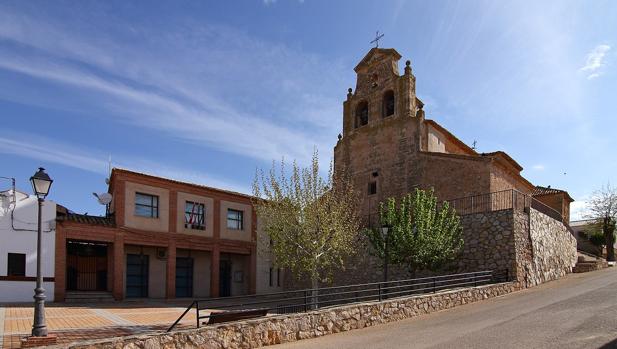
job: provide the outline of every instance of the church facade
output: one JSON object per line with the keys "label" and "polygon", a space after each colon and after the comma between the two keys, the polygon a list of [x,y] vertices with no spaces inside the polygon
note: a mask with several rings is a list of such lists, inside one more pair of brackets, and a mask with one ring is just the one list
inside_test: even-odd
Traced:
{"label": "church facade", "polygon": [[[535,186],[521,175],[522,166],[504,152],[478,153],[436,122],[426,118],[422,101],[416,96],[416,81],[410,61],[406,61],[403,73],[399,73],[400,54],[394,49],[372,48],[354,69],[357,75],[355,90],[350,88],[343,106],[343,127],[334,151],[334,171],[345,170],[350,175],[360,196],[359,211],[367,228],[380,226],[378,214],[379,203],[390,197],[398,198],[417,189],[433,189],[439,202],[448,201],[460,216],[463,229],[464,246],[455,263],[444,272],[469,272],[487,270],[499,271],[504,270],[524,288],[558,278],[571,271],[576,262],[576,241],[569,226],[569,205],[573,201],[566,191]],[[382,277],[380,262],[366,253],[358,253],[347,260],[345,270],[335,276],[335,284],[341,284],[380,281]],[[409,277],[403,267],[391,274],[391,280]],[[371,246],[361,246],[357,251],[367,251]]]}
{"label": "church facade", "polygon": [[[436,122],[425,117],[424,104],[416,95],[416,79],[412,72],[410,61],[406,61],[403,75],[399,73],[398,65],[401,55],[394,49],[372,48],[355,68],[357,79],[355,90],[349,89],[343,109],[343,131],[334,149],[335,168],[346,168],[351,174],[362,199],[361,213],[371,225],[375,223],[379,203],[390,197],[399,197],[418,188],[424,189],[433,188],[439,200],[450,200],[513,189],[525,195],[531,195],[537,192],[536,187],[520,174],[523,168],[505,152],[478,153]],[[569,200],[559,207],[561,213],[569,213]],[[543,195],[538,198],[552,203],[555,198]]]}

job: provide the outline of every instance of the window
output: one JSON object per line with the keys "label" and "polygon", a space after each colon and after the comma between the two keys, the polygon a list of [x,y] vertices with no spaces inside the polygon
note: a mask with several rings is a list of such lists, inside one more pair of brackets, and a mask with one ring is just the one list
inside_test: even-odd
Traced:
{"label": "window", "polygon": [[159,198],[158,196],[140,193],[136,193],[135,198],[135,215],[144,217],[157,218],[159,217],[158,205],[159,203]]}
{"label": "window", "polygon": [[391,89],[384,94],[383,101],[383,118],[394,115],[395,109],[395,100],[394,93]]}
{"label": "window", "polygon": [[189,201],[186,201],[185,206],[185,222],[184,224],[185,228],[201,230],[205,230],[205,205],[202,203],[197,203]]}
{"label": "window", "polygon": [[243,230],[243,211],[236,210],[232,209],[228,209],[227,216],[227,227],[228,229],[239,230]]}
{"label": "window", "polygon": [[280,287],[281,285],[281,268],[277,268],[277,286]]}
{"label": "window", "polygon": [[359,103],[356,109],[356,127],[360,127],[368,124],[368,103],[365,101]]}
{"label": "window", "polygon": [[377,185],[376,181],[370,181],[368,185],[368,195],[373,195],[377,193]]}
{"label": "window", "polygon": [[8,261],[7,276],[25,276],[26,255],[19,253],[8,253]]}

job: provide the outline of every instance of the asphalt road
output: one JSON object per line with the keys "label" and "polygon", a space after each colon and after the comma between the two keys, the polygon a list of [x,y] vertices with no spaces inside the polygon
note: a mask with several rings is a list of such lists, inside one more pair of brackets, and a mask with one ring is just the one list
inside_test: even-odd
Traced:
{"label": "asphalt road", "polygon": [[296,349],[313,348],[326,349],[355,348],[500,348],[617,348],[617,266],[604,270],[581,274],[572,274],[560,280],[547,283],[537,287],[496,298],[402,321],[275,346],[276,349]]}

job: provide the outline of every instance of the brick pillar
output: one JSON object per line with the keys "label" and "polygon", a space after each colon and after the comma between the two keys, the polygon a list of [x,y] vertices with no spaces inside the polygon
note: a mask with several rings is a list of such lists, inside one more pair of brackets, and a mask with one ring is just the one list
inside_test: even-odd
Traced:
{"label": "brick pillar", "polygon": [[125,189],[125,180],[118,180],[116,186],[117,187],[114,191],[114,214],[116,225],[119,227],[125,226],[125,198],[126,194]]}
{"label": "brick pillar", "polygon": [[250,262],[250,267],[249,274],[250,272],[249,281],[249,293],[251,294],[255,294],[256,292],[257,266],[256,268],[257,262],[257,258],[256,247],[252,245],[251,249]]}
{"label": "brick pillar", "polygon": [[256,294],[257,264],[257,239],[258,223],[256,211],[254,206],[252,206],[251,215],[251,228],[252,226],[251,235],[251,240],[253,244],[251,247],[249,275],[249,294]]}
{"label": "brick pillar", "polygon": [[221,224],[221,215],[220,200],[216,199],[214,199],[213,208],[213,237],[216,241],[220,238]]}
{"label": "brick pillar", "polygon": [[166,299],[172,299],[176,297],[175,293],[176,289],[176,244],[175,240],[171,239],[168,248],[167,261],[166,284]]}
{"label": "brick pillar", "polygon": [[220,256],[220,250],[218,245],[216,245],[211,253],[211,274],[210,287],[211,285],[210,296],[213,297],[219,297],[219,286],[220,278],[219,280]]}
{"label": "brick pillar", "polygon": [[54,282],[54,302],[61,302],[65,300],[66,290],[66,257],[67,259],[66,250],[66,233],[63,226],[59,223],[56,227],[55,246],[55,259]]}
{"label": "brick pillar", "polygon": [[177,207],[178,204],[177,199],[178,193],[174,190],[170,190],[169,195],[169,229],[168,227],[169,232],[174,233],[177,231],[178,210]]}
{"label": "brick pillar", "polygon": [[125,269],[124,242],[124,232],[117,232],[115,238],[113,246],[113,255],[114,259],[113,268],[113,287],[112,292],[113,296],[116,300],[120,300],[124,299],[124,277]]}

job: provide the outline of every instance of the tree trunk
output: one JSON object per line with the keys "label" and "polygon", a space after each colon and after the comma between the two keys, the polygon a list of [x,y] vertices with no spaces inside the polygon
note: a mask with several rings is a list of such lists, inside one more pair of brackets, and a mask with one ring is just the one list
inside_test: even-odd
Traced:
{"label": "tree trunk", "polygon": [[613,223],[609,217],[604,217],[603,232],[606,240],[607,256],[607,261],[615,261],[614,237],[614,231],[615,227]]}
{"label": "tree trunk", "polygon": [[318,295],[319,291],[319,282],[317,277],[313,276],[311,280],[311,286],[312,290],[310,299],[311,305],[309,308],[310,310],[317,309],[319,306],[319,299]]}

